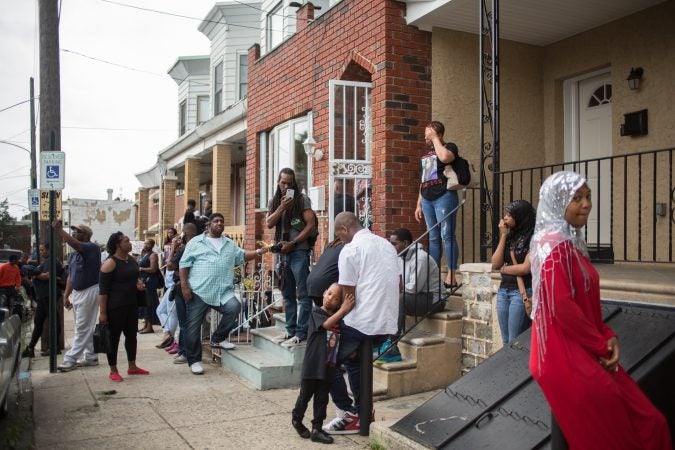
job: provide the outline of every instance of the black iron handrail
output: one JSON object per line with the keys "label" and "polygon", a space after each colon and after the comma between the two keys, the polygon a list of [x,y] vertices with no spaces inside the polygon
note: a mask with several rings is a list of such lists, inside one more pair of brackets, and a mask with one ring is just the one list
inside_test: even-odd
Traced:
{"label": "black iron handrail", "polygon": [[[450,211],[439,221],[416,239],[407,247],[398,254],[399,257],[403,256],[410,250],[417,252],[418,244],[426,239],[427,243],[429,234],[438,227],[439,227],[461,208],[466,202],[467,189],[461,189],[462,195],[457,206]],[[438,287],[438,294],[429,292],[424,300],[431,303],[438,303],[444,305],[450,297],[459,289],[459,285],[446,290],[441,279],[442,276],[439,264],[438,276],[438,280],[434,280]],[[397,336],[390,338],[393,346],[397,344],[402,338],[418,326],[424,319],[437,312],[437,309],[430,308],[431,310],[425,314],[419,315],[415,314],[413,323],[410,327],[406,327],[404,322],[403,328]],[[403,287],[402,294],[404,298],[408,295],[413,295],[405,291],[405,284],[406,276],[404,263],[402,276],[403,280]],[[379,349],[373,361],[379,360],[386,352],[388,348],[384,349]],[[429,266],[427,263],[427,273],[424,275],[427,281],[427,285],[430,285],[429,274]],[[416,271],[415,276],[415,285],[419,283]],[[417,310],[417,301],[420,299],[415,299],[415,313]],[[427,254],[427,260],[431,259],[430,254]],[[435,297],[438,296],[438,301]]]}

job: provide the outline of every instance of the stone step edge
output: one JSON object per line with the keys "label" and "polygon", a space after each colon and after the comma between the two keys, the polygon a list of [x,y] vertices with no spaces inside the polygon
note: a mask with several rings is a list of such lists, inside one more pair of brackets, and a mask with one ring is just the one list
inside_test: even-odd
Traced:
{"label": "stone step edge", "polygon": [[613,280],[601,280],[600,285],[600,290],[615,291],[621,291],[627,295],[628,295],[632,292],[643,294],[651,294],[670,295],[675,296],[675,285],[671,284],[661,284],[636,282]]}
{"label": "stone step edge", "polygon": [[[229,357],[234,358],[258,370],[261,370],[265,368],[277,368],[286,367],[290,368],[294,367],[294,364],[288,362],[270,353],[255,347],[248,346],[246,347],[237,347],[237,349],[222,352],[227,354]],[[263,366],[254,360],[246,359],[246,357],[257,353],[264,355],[266,363],[274,363],[272,364],[267,364]]]}

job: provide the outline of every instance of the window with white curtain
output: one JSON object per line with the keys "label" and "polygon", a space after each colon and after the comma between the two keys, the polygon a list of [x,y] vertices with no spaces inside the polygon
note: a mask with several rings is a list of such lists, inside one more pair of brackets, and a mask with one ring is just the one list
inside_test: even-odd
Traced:
{"label": "window with white curtain", "polygon": [[261,176],[261,185],[260,208],[267,208],[267,203],[275,194],[277,187],[278,176],[281,169],[288,167],[294,170],[296,174],[296,179],[300,191],[306,194],[311,183],[311,160],[304,151],[303,143],[308,135],[309,127],[307,117],[289,121],[277,126],[270,132],[261,134],[260,152]]}

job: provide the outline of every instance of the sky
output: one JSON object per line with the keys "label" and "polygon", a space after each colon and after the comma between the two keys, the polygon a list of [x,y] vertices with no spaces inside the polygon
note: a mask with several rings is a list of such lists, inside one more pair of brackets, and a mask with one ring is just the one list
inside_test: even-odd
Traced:
{"label": "sky", "polygon": [[[178,137],[178,116],[177,85],[166,73],[179,56],[209,55],[210,42],[197,28],[217,0],[61,0],[60,8],[61,122],[62,128],[61,149],[66,153],[64,198],[106,199],[108,187],[113,189],[113,196],[134,200],[134,194],[140,186],[134,174],[148,170],[156,161],[158,152],[173,142]],[[0,0],[0,140],[30,149],[30,108],[28,103],[2,110],[29,99],[29,77],[35,78],[35,92],[39,96],[39,45],[37,0]],[[11,214],[15,219],[27,214],[27,190],[30,185],[30,156],[28,151],[0,142],[0,200],[8,199]],[[195,20],[128,7],[121,4],[191,17]],[[39,120],[39,99],[36,103],[36,121]]]}

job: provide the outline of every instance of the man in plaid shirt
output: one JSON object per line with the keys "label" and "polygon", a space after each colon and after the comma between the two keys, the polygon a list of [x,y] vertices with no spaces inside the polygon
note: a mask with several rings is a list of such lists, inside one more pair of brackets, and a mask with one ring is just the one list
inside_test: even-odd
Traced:
{"label": "man in plaid shirt", "polygon": [[228,334],[236,327],[241,305],[234,292],[233,274],[234,268],[265,253],[267,248],[250,251],[241,250],[230,238],[222,236],[224,229],[224,218],[222,214],[215,212],[211,216],[208,232],[195,237],[188,242],[179,264],[181,293],[186,305],[186,329],[180,331],[186,335],[185,344],[186,357],[192,373],[200,376],[204,371],[201,365],[202,353],[200,328],[208,309],[214,309],[223,315],[216,330],[211,337],[211,346],[228,350],[234,348],[234,344],[227,341]]}

